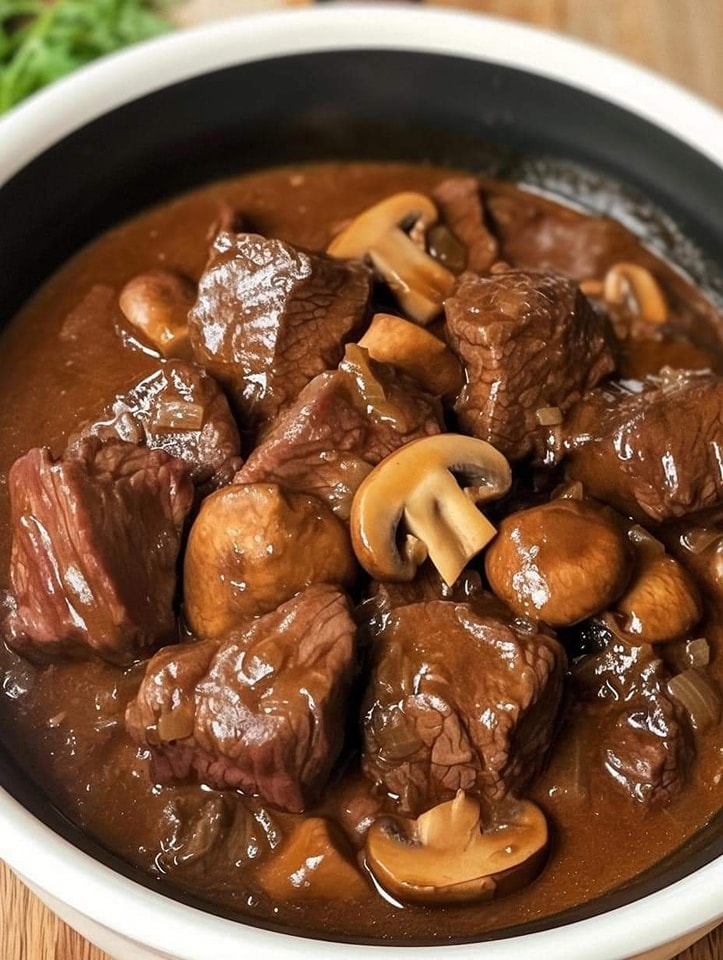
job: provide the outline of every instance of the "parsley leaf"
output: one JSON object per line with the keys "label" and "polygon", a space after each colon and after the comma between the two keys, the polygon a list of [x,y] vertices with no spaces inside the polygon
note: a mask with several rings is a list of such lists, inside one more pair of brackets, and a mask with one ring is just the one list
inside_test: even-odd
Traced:
{"label": "parsley leaf", "polygon": [[169,29],[171,25],[155,10],[156,4],[147,0],[59,0],[51,4],[38,0],[0,0],[0,115],[42,87],[99,57],[139,41],[153,37]]}

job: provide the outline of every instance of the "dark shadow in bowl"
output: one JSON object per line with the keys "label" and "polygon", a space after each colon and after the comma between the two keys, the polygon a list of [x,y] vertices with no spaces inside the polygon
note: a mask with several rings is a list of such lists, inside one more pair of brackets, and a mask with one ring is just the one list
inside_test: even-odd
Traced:
{"label": "dark shadow in bowl", "polygon": [[[77,131],[41,155],[0,189],[0,323],[6,323],[41,282],[72,253],[102,231],[148,205],[209,180],[272,164],[324,159],[358,159],[424,161],[467,168],[517,180],[572,197],[601,212],[612,211],[723,303],[723,275],[714,260],[723,248],[723,219],[720,215],[723,170],[671,135],[598,98],[522,71],[449,56],[359,51],[301,55],[239,66],[177,84],[118,109]],[[714,821],[664,861],[616,892],[558,915],[474,938],[481,940],[524,934],[590,917],[631,902],[676,881],[723,854],[723,812]],[[80,849],[124,875],[175,900],[230,917],[130,867],[85,836],[47,801],[9,755],[0,748],[0,783],[33,814]],[[273,924],[244,919],[249,924],[277,930]]]}

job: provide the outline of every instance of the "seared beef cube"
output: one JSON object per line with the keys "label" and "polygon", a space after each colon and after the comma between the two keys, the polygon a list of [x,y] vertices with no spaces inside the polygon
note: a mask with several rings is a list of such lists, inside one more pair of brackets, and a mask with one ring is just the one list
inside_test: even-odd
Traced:
{"label": "seared beef cube", "polygon": [[97,436],[104,440],[119,439],[132,443],[144,444],[150,449],[160,449],[189,464],[191,479],[205,491],[225,485],[242,465],[239,432],[225,396],[214,379],[198,366],[182,361],[169,361],[121,395],[95,418],[82,425],[68,440],[69,446],[85,436]]}
{"label": "seared beef cube", "polygon": [[437,402],[388,366],[369,361],[361,348],[349,348],[338,370],[320,375],[303,390],[296,402],[281,415],[260,444],[251,454],[235,480],[240,483],[271,482],[318,497],[330,505],[339,516],[348,519],[353,495],[364,478],[380,460],[407,442],[440,432],[441,411]]}
{"label": "seared beef cube", "polygon": [[589,494],[644,522],[672,519],[723,502],[723,380],[710,372],[677,371],[664,378],[649,378],[631,389],[624,385],[594,391],[573,410],[564,428],[568,477],[582,482]]}
{"label": "seared beef cube", "polygon": [[557,408],[564,414],[592,387],[615,369],[611,346],[614,336],[606,319],[596,314],[574,283],[557,276],[513,271],[486,277],[463,274],[454,293],[445,303],[448,341],[466,367],[467,381],[454,405],[462,430],[493,444],[511,460],[518,460],[533,452],[543,456],[545,435],[549,432],[545,408]]}
{"label": "seared beef cube", "polygon": [[137,698],[127,707],[126,726],[135,741],[151,749],[153,778],[162,783],[192,778],[218,789],[234,789],[258,796],[282,809],[298,813],[318,797],[342,746],[345,711],[353,664],[355,628],[345,596],[330,585],[314,585],[273,612],[259,618],[220,641],[201,641],[160,651],[149,664]]}
{"label": "seared beef cube", "polygon": [[104,444],[97,437],[81,441],[55,463],[47,449],[33,449],[14,463],[8,478],[11,506],[12,539],[10,577],[16,605],[6,624],[8,644],[30,656],[51,657],[57,655],[83,656],[92,653],[112,662],[125,663],[144,656],[151,647],[174,640],[175,624],[173,605],[182,528],[193,499],[193,487],[184,464],[160,450],[152,451],[119,441]]}
{"label": "seared beef cube", "polygon": [[471,605],[434,601],[395,608],[385,619],[372,647],[373,672],[364,707],[364,773],[398,799],[402,812],[416,816],[433,805],[453,798],[460,788],[492,802],[524,788],[542,769],[552,740],[561,699],[567,658],[558,642],[547,634],[518,631],[504,620],[482,614]]}
{"label": "seared beef cube", "polygon": [[595,702],[596,748],[601,751],[597,759],[618,786],[637,802],[650,806],[668,803],[685,785],[694,750],[690,728],[682,708],[667,692],[668,670],[649,645],[631,646],[611,639],[605,649],[578,662],[573,672],[575,694],[581,699]]}
{"label": "seared beef cube", "polygon": [[432,195],[448,228],[466,250],[466,269],[476,272],[486,272],[498,258],[498,248],[497,241],[486,225],[479,181],[473,177],[455,177],[443,181],[434,191]]}
{"label": "seared beef cube", "polygon": [[337,365],[343,353],[343,344],[362,325],[370,292],[371,273],[362,263],[341,261],[322,254],[303,252],[281,241],[250,234],[220,233],[216,238],[206,270],[199,283],[198,300],[188,316],[193,354],[228,390],[245,425],[255,429],[274,418],[280,409],[295,399],[305,385],[315,376]]}

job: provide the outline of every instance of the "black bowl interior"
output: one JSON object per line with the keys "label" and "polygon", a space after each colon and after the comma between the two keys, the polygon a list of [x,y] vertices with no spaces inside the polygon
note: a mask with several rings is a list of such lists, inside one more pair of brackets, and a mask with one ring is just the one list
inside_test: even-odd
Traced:
{"label": "black bowl interior", "polygon": [[[387,51],[341,51],[279,58],[230,68],[174,85],[118,109],[75,132],[42,154],[0,189],[0,323],[6,323],[37,286],[72,253],[110,225],[163,198],[213,179],[268,165],[315,159],[356,159],[428,161],[505,176],[566,194],[600,211],[612,210],[667,256],[683,266],[717,298],[723,298],[723,210],[723,169],[671,135],[600,99],[527,72],[450,56]],[[624,888],[560,915],[490,935],[509,936],[583,919],[632,901],[682,877],[723,853],[723,813],[680,850]],[[77,846],[118,871],[183,902],[204,905],[138,873],[80,833],[47,800],[0,745],[0,783],[38,817]]]}

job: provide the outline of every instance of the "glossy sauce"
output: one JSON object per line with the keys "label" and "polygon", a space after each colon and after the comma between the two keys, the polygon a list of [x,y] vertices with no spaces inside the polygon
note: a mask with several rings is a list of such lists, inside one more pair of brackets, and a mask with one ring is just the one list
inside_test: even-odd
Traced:
{"label": "glossy sauce", "polygon": [[[717,813],[723,801],[723,748],[719,727],[697,738],[698,753],[687,788],[667,807],[649,812],[613,788],[595,751],[599,704],[570,705],[549,766],[529,794],[543,807],[553,828],[553,847],[548,867],[532,886],[503,900],[458,908],[397,908],[371,891],[362,907],[355,901],[297,905],[269,902],[255,881],[253,873],[297,817],[266,809],[254,800],[239,801],[238,854],[209,867],[202,856],[183,862],[183,830],[215,795],[197,786],[156,788],[149,780],[147,760],[125,735],[122,714],[142,675],[142,666],[123,671],[101,663],[59,664],[40,670],[2,648],[0,652],[0,737],[63,812],[103,844],[146,871],[169,875],[172,882],[233,910],[301,930],[370,938],[442,941],[533,920],[586,901],[631,879],[684,841]],[[136,273],[161,266],[199,278],[207,256],[209,234],[226,205],[241,212],[259,232],[311,248],[324,248],[337,226],[378,199],[401,190],[428,191],[450,172],[421,166],[346,164],[272,170],[209,186],[149,212],[97,239],[50,280],[3,335],[0,400],[0,568],[5,587],[10,542],[5,477],[11,463],[32,446],[47,445],[58,455],[75,426],[156,366],[155,360],[124,347],[113,328],[117,290]],[[514,265],[561,270],[581,280],[602,275],[614,262],[633,259],[662,273],[676,328],[682,335],[695,328],[697,347],[681,339],[680,352],[720,347],[722,330],[714,308],[677,273],[665,267],[623,230],[612,243],[580,248],[569,240],[582,215],[530,194],[526,209],[549,217],[554,244],[536,243],[520,206],[511,207],[501,254]],[[339,773],[322,809],[349,824],[374,803],[352,760]],[[722,629],[713,622],[704,633],[712,646],[712,675],[723,681]],[[490,195],[515,198],[514,187],[486,184]]]}

